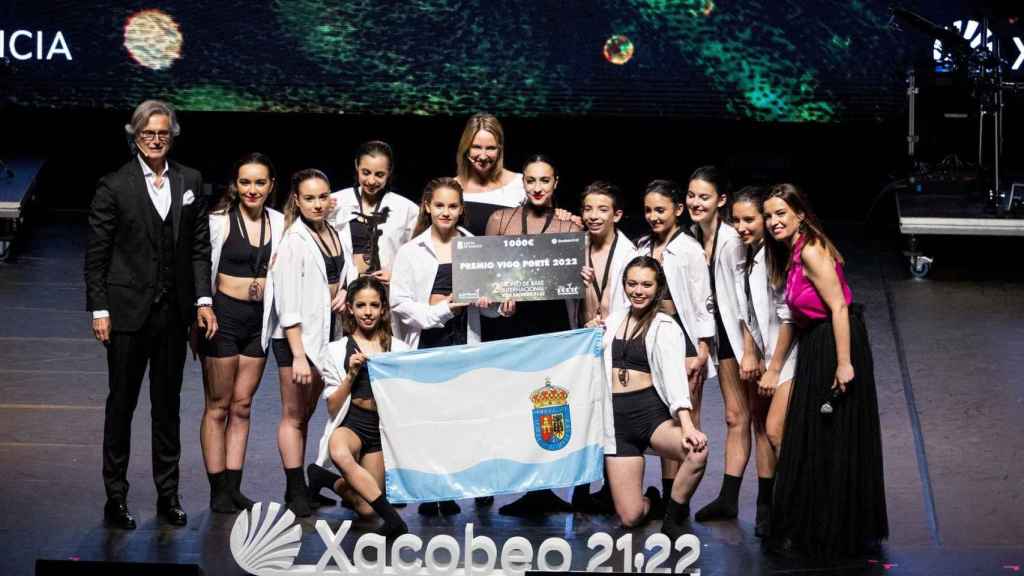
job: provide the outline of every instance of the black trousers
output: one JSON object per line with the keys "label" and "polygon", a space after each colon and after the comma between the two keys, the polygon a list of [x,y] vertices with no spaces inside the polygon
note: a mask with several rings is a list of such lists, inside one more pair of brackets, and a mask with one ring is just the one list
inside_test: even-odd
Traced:
{"label": "black trousers", "polygon": [[131,447],[131,423],[148,363],[149,369],[151,407],[152,471],[158,497],[167,498],[177,494],[179,478],[180,438],[180,395],[186,351],[187,331],[173,300],[165,299],[153,305],[145,324],[139,331],[129,332],[112,331],[107,349],[109,380],[109,392],[106,402],[103,449],[103,478],[108,499],[125,500],[128,490],[127,472]]}

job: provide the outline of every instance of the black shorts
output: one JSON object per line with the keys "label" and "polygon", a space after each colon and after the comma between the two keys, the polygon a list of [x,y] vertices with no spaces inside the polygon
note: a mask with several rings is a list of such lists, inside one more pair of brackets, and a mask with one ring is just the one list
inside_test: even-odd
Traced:
{"label": "black shorts", "polygon": [[720,313],[715,312],[716,332],[717,357],[719,361],[729,359],[735,359],[735,355],[733,350]]}
{"label": "black shorts", "polygon": [[426,349],[467,344],[468,316],[464,311],[459,311],[453,317],[448,319],[441,327],[425,329],[420,334],[418,349]]}
{"label": "black shorts", "polygon": [[213,310],[217,318],[218,330],[212,339],[202,338],[203,354],[208,357],[223,358],[241,355],[263,359],[267,355],[261,343],[264,305],[262,301],[245,301],[217,292],[213,297]]}
{"label": "black shorts", "polygon": [[[274,338],[271,342],[271,347],[273,351],[274,357],[279,368],[291,367],[294,358],[287,340],[283,338]],[[315,366],[307,354],[306,358],[310,366]]]}
{"label": "black shorts", "polygon": [[375,411],[364,409],[354,404],[350,404],[348,412],[339,427],[349,428],[362,442],[361,454],[363,455],[382,451],[379,414]]}
{"label": "black shorts", "polygon": [[613,394],[612,398],[616,443],[616,452],[614,456],[626,457],[635,456],[642,456],[650,445],[650,439],[657,428],[664,422],[672,419],[668,409],[652,386],[638,391]]}

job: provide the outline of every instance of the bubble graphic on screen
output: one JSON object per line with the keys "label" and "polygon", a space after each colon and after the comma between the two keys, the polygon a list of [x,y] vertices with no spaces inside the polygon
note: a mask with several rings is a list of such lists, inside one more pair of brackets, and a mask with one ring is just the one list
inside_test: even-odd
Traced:
{"label": "bubble graphic on screen", "polygon": [[144,67],[154,70],[163,70],[171,67],[175,60],[180,59],[183,39],[179,26],[172,17],[159,10],[147,9],[129,16],[125,23],[124,32],[124,44],[133,60]]}
{"label": "bubble graphic on screen", "polygon": [[626,35],[613,35],[604,43],[603,54],[605,59],[612,64],[623,65],[627,63],[634,55],[635,48],[631,40]]}

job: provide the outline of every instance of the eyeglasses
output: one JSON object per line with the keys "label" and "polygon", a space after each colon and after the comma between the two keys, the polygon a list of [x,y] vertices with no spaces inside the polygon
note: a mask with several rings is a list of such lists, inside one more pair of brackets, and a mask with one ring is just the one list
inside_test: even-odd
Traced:
{"label": "eyeglasses", "polygon": [[144,130],[138,133],[141,139],[148,142],[158,138],[162,141],[167,141],[170,137],[170,132],[166,130],[157,131],[149,130]]}

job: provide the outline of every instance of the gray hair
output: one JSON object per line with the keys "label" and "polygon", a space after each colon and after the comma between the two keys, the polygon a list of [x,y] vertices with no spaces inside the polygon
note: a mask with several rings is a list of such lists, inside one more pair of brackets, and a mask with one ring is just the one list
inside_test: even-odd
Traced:
{"label": "gray hair", "polygon": [[180,133],[180,129],[174,108],[168,103],[158,100],[146,100],[137,106],[132,115],[130,123],[125,125],[125,131],[128,136],[133,138],[140,131],[144,129],[151,116],[161,114],[169,117],[171,125],[171,133],[172,137],[177,137]]}

